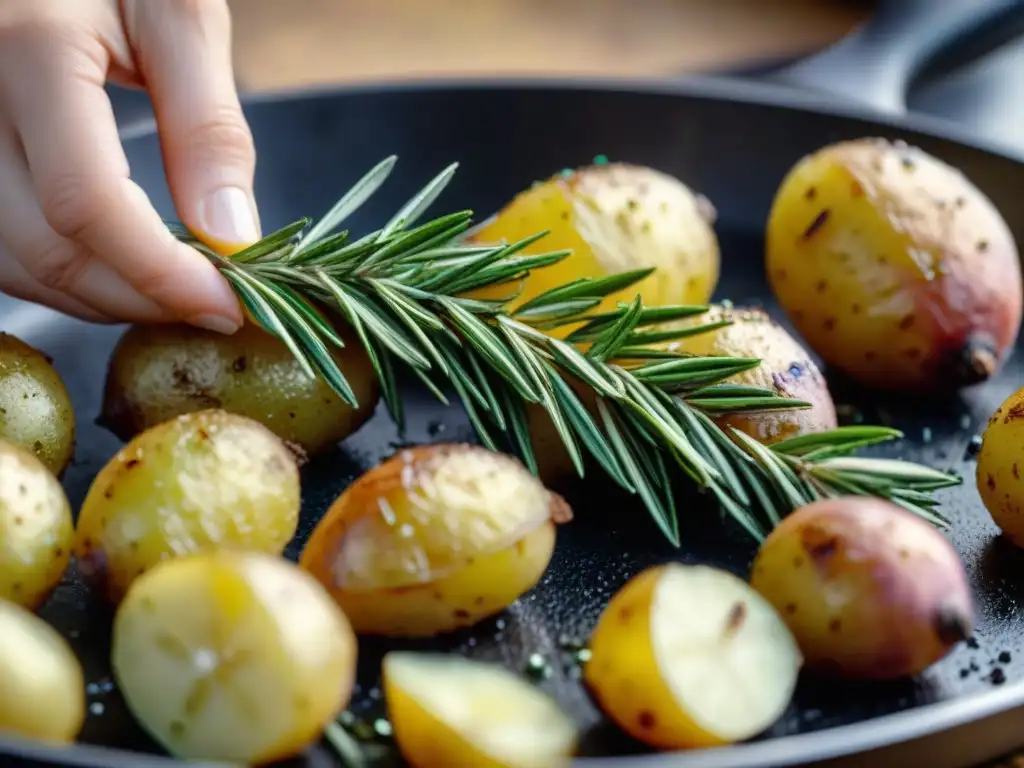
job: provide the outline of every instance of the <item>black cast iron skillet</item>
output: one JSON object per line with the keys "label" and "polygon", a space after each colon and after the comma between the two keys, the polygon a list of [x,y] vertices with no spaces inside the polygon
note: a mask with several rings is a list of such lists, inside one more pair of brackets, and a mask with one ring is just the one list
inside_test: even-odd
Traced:
{"label": "black cast iron skillet", "polygon": [[[379,225],[407,196],[450,161],[461,160],[462,169],[436,210],[471,207],[485,216],[531,182],[565,166],[585,164],[598,154],[671,171],[710,197],[718,208],[724,269],[718,295],[740,302],[762,302],[780,319],[762,274],[762,231],[773,193],[788,168],[802,155],[836,140],[876,135],[908,140],[960,167],[989,193],[1024,244],[1018,197],[1024,186],[1024,154],[973,142],[946,123],[896,113],[909,79],[947,52],[1007,36],[1024,18],[1020,3],[895,0],[870,24],[836,49],[773,75],[775,84],[699,78],[682,83],[504,82],[401,85],[249,99],[247,109],[260,153],[257,188],[266,227],[276,227],[306,214],[319,215],[372,164],[393,151],[402,156],[395,176],[352,224],[358,229]],[[578,519],[563,530],[550,572],[536,590],[500,616],[458,636],[408,647],[438,647],[519,667],[535,651],[557,662],[547,686],[586,729],[582,763],[690,768],[747,768],[804,764],[895,766],[916,762],[939,768],[977,764],[1024,744],[1024,620],[1017,607],[1024,596],[1024,557],[1002,543],[977,498],[964,448],[991,411],[1024,380],[1024,362],[1018,352],[997,379],[940,404],[880,398],[833,379],[836,401],[856,405],[870,422],[894,423],[909,439],[887,453],[962,471],[968,482],[945,496],[945,511],[955,522],[951,537],[966,561],[977,593],[980,617],[975,638],[918,679],[870,686],[803,683],[789,712],[771,731],[752,743],[700,752],[653,756],[604,725],[575,678],[558,663],[560,635],[584,637],[611,593],[640,568],[669,558],[710,563],[745,574],[753,550],[750,541],[712,513],[682,509],[683,548],[675,552],[660,540],[637,501],[578,485],[567,489]],[[92,709],[79,746],[64,751],[0,739],[5,765],[74,765],[110,768],[169,764],[131,719],[108,679],[108,615],[72,575],[42,612],[71,639],[85,666]],[[0,327],[49,352],[66,379],[79,414],[80,444],[65,483],[73,505],[80,503],[94,474],[120,445],[94,421],[100,402],[106,360],[122,329],[90,326],[36,307],[0,298]],[[304,469],[305,509],[293,556],[327,504],[355,477],[404,443],[472,439],[466,420],[458,407],[443,408],[422,392],[409,390],[410,427],[400,436],[382,411],[336,451]],[[156,139],[146,118],[126,123],[124,137],[134,176],[168,217],[172,214]],[[365,642],[355,708],[369,713],[381,708],[376,672],[385,643]],[[335,766],[328,751],[318,746],[293,765]],[[877,106],[851,106],[855,94]]]}

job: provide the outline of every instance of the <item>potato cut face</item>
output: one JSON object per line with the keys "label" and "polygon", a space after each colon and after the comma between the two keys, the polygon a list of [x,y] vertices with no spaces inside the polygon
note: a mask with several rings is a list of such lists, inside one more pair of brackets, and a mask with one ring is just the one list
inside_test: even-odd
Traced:
{"label": "potato cut face", "polygon": [[[552,699],[529,682],[504,668],[455,656],[393,652],[384,659],[384,671],[387,691],[399,691],[441,727],[449,730],[452,742],[462,741],[495,764],[512,768],[546,768],[566,764],[575,747],[577,732],[575,724]],[[402,745],[402,727],[414,713],[404,708],[393,706],[389,696],[389,705],[397,737]]]}
{"label": "potato cut face", "polygon": [[677,566],[666,568],[654,590],[650,629],[652,647],[662,678],[678,704],[701,729],[729,742],[752,737],[774,723],[786,708],[792,696],[802,659],[794,638],[772,606],[744,582],[729,573],[702,566]]}

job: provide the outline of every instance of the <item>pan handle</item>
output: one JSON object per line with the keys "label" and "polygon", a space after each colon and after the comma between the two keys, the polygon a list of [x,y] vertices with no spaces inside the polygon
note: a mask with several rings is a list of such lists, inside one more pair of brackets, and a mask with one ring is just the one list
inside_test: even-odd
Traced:
{"label": "pan handle", "polygon": [[926,68],[939,67],[948,59],[961,61],[982,55],[1024,33],[1024,0],[882,0],[872,18],[848,37],[824,51],[773,71],[766,79],[777,82],[826,92],[866,104],[882,111],[900,114],[907,112],[906,95],[911,84]]}

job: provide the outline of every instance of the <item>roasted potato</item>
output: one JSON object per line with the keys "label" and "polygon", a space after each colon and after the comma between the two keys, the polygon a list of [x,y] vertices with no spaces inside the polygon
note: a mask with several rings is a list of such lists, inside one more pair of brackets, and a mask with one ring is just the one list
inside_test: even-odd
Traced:
{"label": "roasted potato", "polygon": [[414,768],[551,768],[569,765],[577,737],[576,725],[549,697],[528,681],[501,667],[456,656],[391,652],[385,656],[383,664],[383,687],[396,742],[405,760]]}
{"label": "roasted potato", "polygon": [[800,160],[783,181],[775,197],[766,229],[767,266],[772,289],[800,333],[826,362],[866,385],[918,393],[947,391],[986,380],[1001,366],[1017,335],[1021,319],[1022,288],[1017,249],[1008,226],[990,200],[958,170],[916,148],[879,139],[864,139],[835,144]]}
{"label": "roasted potato", "polygon": [[353,390],[360,407],[353,409],[335,394],[321,377],[309,378],[285,344],[251,322],[231,336],[180,325],[136,325],[123,335],[109,363],[101,421],[125,441],[146,429],[181,414],[215,407],[260,421],[283,440],[310,456],[327,450],[359,428],[372,414],[379,397],[378,381],[365,351],[353,334],[345,334],[346,348],[334,350],[334,357]]}
{"label": "roasted potato", "polygon": [[[573,254],[555,265],[533,271],[526,280],[518,301],[524,302],[552,288],[583,277],[596,278],[634,269],[657,267],[657,271],[638,284],[608,296],[595,311],[614,309],[618,301],[630,300],[639,292],[647,306],[706,303],[715,289],[719,273],[719,247],[713,228],[715,212],[710,202],[673,177],[650,168],[620,163],[585,167],[573,172],[560,174],[521,193],[472,238],[478,243],[514,242],[548,229],[550,233],[522,253],[541,253],[572,248]],[[474,296],[495,298],[509,295],[509,285],[478,290]],[[563,337],[568,331],[568,326],[550,333]]]}
{"label": "roasted potato", "polygon": [[590,658],[584,667],[584,681],[596,702],[609,718],[635,738],[657,749],[674,749],[715,746],[747,739],[765,730],[782,715],[792,698],[802,660],[797,644],[774,608],[737,576],[710,567],[672,563],[647,569],[627,582],[605,607],[590,638]]}
{"label": "roasted potato", "polygon": [[85,715],[85,688],[82,668],[71,649],[57,631],[29,610],[0,598],[0,732],[0,736],[7,734],[49,742],[66,743],[74,741],[83,723]]}
{"label": "roasted potato", "polygon": [[71,460],[74,452],[76,431],[75,416],[69,395],[62,380],[45,355],[14,336],[0,332],[0,438],[27,448],[40,458],[51,472],[59,477]]}
{"label": "roasted potato", "polygon": [[876,679],[895,678],[917,674],[947,654],[954,645],[970,636],[973,624],[972,593],[959,555],[937,529],[919,517],[890,502],[868,497],[847,497],[816,502],[791,513],[766,539],[754,561],[751,585],[779,610],[796,638],[809,668],[830,676]]}
{"label": "roasted potato", "polygon": [[355,637],[343,614],[314,579],[288,561],[262,553],[221,550],[204,552],[162,562],[134,582],[114,618],[111,664],[120,690],[139,723],[170,752],[180,758],[265,763],[299,754],[348,703],[354,682],[357,649]]}
{"label": "roasted potato", "polygon": [[0,599],[7,599],[32,610],[41,605],[60,581],[68,564],[74,536],[74,527],[68,500],[59,482],[37,457],[25,448],[0,440]]}
{"label": "roasted potato", "polygon": [[550,492],[516,459],[468,444],[438,444],[404,450],[355,481],[333,504],[309,538],[300,561],[335,597],[358,633],[401,636],[428,636],[468,626],[507,607],[541,578],[551,558],[555,541],[555,525],[572,515],[565,501]]}
{"label": "roasted potato", "polygon": [[989,419],[977,458],[976,481],[981,498],[993,520],[1009,541],[1019,547],[1024,547],[1024,483],[1021,479],[1021,473],[1024,468],[1024,460],[1019,449],[1024,442],[1024,387],[1006,399]]}
{"label": "roasted potato", "polygon": [[264,426],[248,418],[216,409],[179,416],[142,432],[101,470],[90,488],[78,518],[74,552],[83,573],[110,602],[118,602],[133,579],[166,558],[218,547],[231,547],[280,554],[296,531],[300,502],[299,474],[294,458],[283,443]]}

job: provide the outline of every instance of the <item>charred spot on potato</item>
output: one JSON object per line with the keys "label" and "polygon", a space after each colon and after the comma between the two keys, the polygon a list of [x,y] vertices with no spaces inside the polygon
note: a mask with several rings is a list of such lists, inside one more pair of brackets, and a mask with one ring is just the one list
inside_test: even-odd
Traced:
{"label": "charred spot on potato", "polygon": [[126,470],[131,470],[140,464],[140,460],[135,458],[131,458],[123,462],[123,465]]}
{"label": "charred spot on potato", "polygon": [[742,627],[747,615],[747,608],[745,603],[741,602],[737,602],[730,610],[727,617],[725,629],[725,636],[727,637],[735,633]]}
{"label": "charred spot on potato", "polygon": [[470,618],[470,613],[464,609],[455,609],[453,612],[453,617],[461,621],[466,620]]}
{"label": "charred spot on potato", "polygon": [[788,602],[784,607],[785,612],[789,615],[795,615],[797,612],[797,605],[792,602]]}
{"label": "charred spot on potato", "polygon": [[653,712],[646,710],[641,710],[638,716],[638,725],[645,730],[652,730],[656,725],[656,718]]}
{"label": "charred spot on potato", "polygon": [[823,321],[822,326],[824,330],[829,331],[833,330],[837,320],[833,317],[828,317]]}
{"label": "charred spot on potato", "polygon": [[632,622],[634,613],[632,607],[628,606],[623,606],[618,613],[618,618],[622,624],[628,624]]}
{"label": "charred spot on potato", "polygon": [[806,200],[811,201],[815,199],[817,195],[817,191],[815,187],[811,186],[806,189],[804,196]]}
{"label": "charred spot on potato", "polygon": [[232,365],[232,370],[237,373],[240,373],[245,371],[247,367],[247,360],[244,355],[238,357],[233,360]]}
{"label": "charred spot on potato", "polygon": [[836,535],[814,525],[805,525],[800,531],[800,539],[803,550],[807,553],[816,569],[822,572],[827,572],[831,569],[833,560],[839,551],[840,543]]}
{"label": "charred spot on potato", "polygon": [[976,248],[979,253],[983,253],[987,251],[989,246],[987,240],[983,239],[977,242]]}
{"label": "charred spot on potato", "polygon": [[824,293],[827,289],[828,285],[826,280],[822,279],[823,280],[819,280],[815,287],[818,293]]}
{"label": "charred spot on potato", "polygon": [[803,232],[802,237],[803,240],[809,240],[825,225],[830,215],[830,211],[827,209],[823,209]]}
{"label": "charred spot on potato", "polygon": [[900,321],[898,325],[899,329],[904,331],[909,329],[915,324],[916,318],[912,313],[903,317]]}

